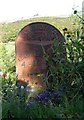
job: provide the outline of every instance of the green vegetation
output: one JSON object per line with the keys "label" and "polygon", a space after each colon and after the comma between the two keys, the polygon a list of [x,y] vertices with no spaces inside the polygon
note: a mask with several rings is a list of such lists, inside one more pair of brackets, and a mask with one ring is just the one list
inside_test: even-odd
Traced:
{"label": "green vegetation", "polygon": [[[18,96],[17,93],[18,88],[16,87],[15,66],[15,58],[14,43],[13,45],[1,43],[0,46],[0,71],[1,71],[8,74],[7,75],[4,79],[4,77],[0,78],[1,81],[2,79],[2,86],[1,95],[3,96],[2,101],[2,118],[10,119],[14,118],[23,118],[32,120],[36,118],[41,118],[41,119],[45,118],[50,119],[54,118],[65,119],[83,120],[84,116],[84,102],[83,104],[84,98],[83,96],[84,92],[84,49],[83,40],[81,36],[81,26],[80,21],[76,19],[77,21],[74,22],[75,18],[72,16],[68,18],[54,18],[56,17],[48,18],[50,17],[42,18],[35,18],[23,21],[19,21],[12,23],[4,23],[0,25],[0,27],[3,27],[3,33],[2,38],[4,39],[1,39],[2,42],[15,41],[15,39],[16,35],[21,28],[29,23],[37,21],[44,21],[49,23],[57,27],[64,35],[66,39],[65,45],[63,47],[67,48],[66,49],[67,55],[67,59],[64,63],[60,57],[59,46],[57,42],[55,42],[54,41],[52,50],[53,50],[52,58],[51,60],[45,52],[45,58],[48,64],[48,73],[45,80],[48,87],[48,89],[44,92],[43,92],[36,97],[34,102],[24,102],[26,101],[26,97],[24,95],[24,88],[21,88],[21,96]],[[75,23],[74,28],[73,27],[73,23]]]}
{"label": "green vegetation", "polygon": [[[14,41],[15,41],[15,39],[18,33],[21,29],[22,28],[26,25],[33,22],[41,22],[39,21],[44,22],[45,22],[49,23],[54,26],[62,32],[63,32],[62,29],[66,27],[70,29],[71,30],[75,30],[75,25],[77,30],[77,28],[78,28],[76,24],[78,24],[79,20],[76,16],[75,18],[72,14],[72,16],[65,18],[50,17],[40,17],[32,18],[25,20],[20,20],[15,22],[9,23],[0,23],[0,37],[1,35],[0,41],[1,43],[1,41],[5,43],[5,42]],[[74,22],[75,20],[75,24]]]}

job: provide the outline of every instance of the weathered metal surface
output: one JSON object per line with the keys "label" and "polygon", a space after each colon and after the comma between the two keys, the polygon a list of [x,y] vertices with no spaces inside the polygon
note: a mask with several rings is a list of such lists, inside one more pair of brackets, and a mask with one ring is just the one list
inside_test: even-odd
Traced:
{"label": "weathered metal surface", "polygon": [[[51,25],[47,23],[41,22],[34,22],[36,23],[32,23],[24,27],[19,33],[16,39],[15,49],[16,55],[16,69],[17,79],[21,81],[27,82],[28,81],[32,81],[32,77],[30,76],[34,75],[38,76],[40,74],[44,74],[46,71],[47,66],[46,63],[44,56],[43,48],[44,48],[46,52],[50,54],[51,52],[51,46],[54,41],[55,40],[59,42],[59,46],[61,50],[61,58],[65,58],[66,54],[65,56],[66,52],[64,48],[63,49],[63,45],[65,41],[65,40],[61,33],[54,27]],[[42,84],[41,82],[40,84]]]}

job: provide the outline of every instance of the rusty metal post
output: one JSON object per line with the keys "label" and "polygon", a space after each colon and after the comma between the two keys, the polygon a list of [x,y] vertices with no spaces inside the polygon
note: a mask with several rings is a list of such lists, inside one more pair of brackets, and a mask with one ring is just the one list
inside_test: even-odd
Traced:
{"label": "rusty metal post", "polygon": [[64,58],[65,60],[66,55],[66,51],[63,47],[65,40],[61,33],[53,26],[47,23],[41,22],[34,22],[36,23],[32,23],[24,27],[19,33],[16,39],[15,47],[16,59],[16,68],[17,80],[20,81],[20,85],[23,84],[28,84],[32,87],[36,89],[37,91],[41,91],[46,90],[46,85],[44,81],[43,80],[44,75],[46,74],[47,68],[46,62],[44,54],[42,47],[44,48],[47,53],[51,53],[51,47],[53,43],[55,40],[59,42],[59,46],[61,50],[61,58]]}

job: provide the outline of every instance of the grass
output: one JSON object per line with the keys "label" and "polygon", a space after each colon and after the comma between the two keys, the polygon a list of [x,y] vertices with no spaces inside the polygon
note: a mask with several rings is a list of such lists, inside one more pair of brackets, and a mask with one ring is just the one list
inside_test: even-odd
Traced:
{"label": "grass", "polygon": [[[83,82],[84,76],[84,58],[83,53],[84,47],[83,42],[81,38],[74,34],[74,37],[73,35],[69,33],[70,37],[67,37],[67,32],[66,35],[66,43],[64,47],[66,47],[67,51],[67,58],[66,62],[62,62],[62,61],[61,57],[59,60],[59,57],[57,53],[59,53],[57,46],[57,43],[54,43],[53,48],[53,52],[51,60],[45,52],[45,58],[48,65],[48,74],[46,77],[47,85],[48,87],[46,91],[41,93],[35,98],[32,99],[34,100],[27,101],[27,97],[29,94],[28,92],[24,94],[25,89],[27,90],[28,88],[23,86],[20,90],[21,94],[19,97],[18,92],[18,88],[16,85],[16,81],[15,70],[14,66],[15,66],[15,48],[14,44],[10,43],[0,43],[0,71],[6,72],[8,77],[4,78],[0,78],[0,79],[2,86],[1,94],[3,98],[2,99],[2,118],[5,119],[17,119],[15,118],[22,119],[31,119],[29,120],[38,119],[50,119],[54,118],[59,119],[69,119],[82,120],[84,117],[84,102],[83,104],[84,98],[83,96],[84,92],[84,80]],[[0,29],[3,28],[2,33],[3,31],[3,35],[4,41],[6,38],[9,39],[12,31],[13,32],[14,30],[14,34],[17,34],[20,29],[25,25],[32,22],[39,21],[44,21],[49,23],[55,26],[59,29],[61,30],[66,27],[68,27],[68,29],[72,29],[73,27],[72,22],[73,22],[75,18],[71,17],[68,18],[44,17],[40,18],[34,18],[26,20],[17,21],[12,23],[6,23],[0,24]],[[8,37],[5,38],[5,34],[9,35],[8,36]]]}

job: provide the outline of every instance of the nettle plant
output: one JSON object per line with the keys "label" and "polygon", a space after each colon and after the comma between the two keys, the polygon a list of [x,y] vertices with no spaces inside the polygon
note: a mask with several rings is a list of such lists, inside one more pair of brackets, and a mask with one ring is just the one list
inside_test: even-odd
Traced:
{"label": "nettle plant", "polygon": [[[74,95],[79,91],[81,91],[82,88],[83,90],[83,78],[84,78],[83,74],[83,70],[82,66],[84,65],[83,60],[83,56],[81,56],[81,59],[78,59],[81,53],[80,52],[79,56],[74,56],[74,57],[73,61],[72,58],[73,54],[72,49],[69,49],[70,45],[71,44],[67,44],[66,49],[68,49],[69,55],[68,57],[67,55],[67,60],[65,62],[61,62],[63,61],[57,56],[57,52],[59,52],[59,49],[57,47],[57,42],[55,43],[54,44],[52,58],[47,60],[47,62],[49,66],[48,70],[49,72],[48,78],[47,80],[49,84],[48,85],[52,91],[52,89],[55,89],[64,88],[64,90],[68,98],[73,99]],[[81,48],[80,46],[75,48],[78,50],[82,49]],[[74,53],[75,55],[75,50]],[[71,58],[70,56],[71,53]],[[73,47],[72,45],[71,47]],[[80,85],[80,89],[79,87]],[[82,44],[81,45],[82,47]]]}
{"label": "nettle plant", "polygon": [[59,87],[65,88],[64,89],[64,90],[63,94],[67,97],[69,101],[71,101],[75,100],[78,96],[82,96],[83,94],[83,90],[84,80],[83,82],[84,77],[83,72],[84,74],[84,68],[83,70],[84,64],[84,44],[82,34],[81,24],[81,20],[80,18],[79,23],[80,23],[78,27],[76,27],[75,31],[68,30],[68,28],[65,28],[63,29],[65,38],[66,41],[64,46],[66,49],[67,56],[67,60],[63,63],[61,58],[59,58],[58,52],[60,55],[59,47],[57,42],[54,42],[53,48],[53,52],[51,60],[47,54],[45,55],[46,57],[47,62],[49,67],[48,70],[49,75],[48,76],[48,80],[47,78],[48,83],[51,83],[48,85],[50,88],[51,89],[59,89]]}

